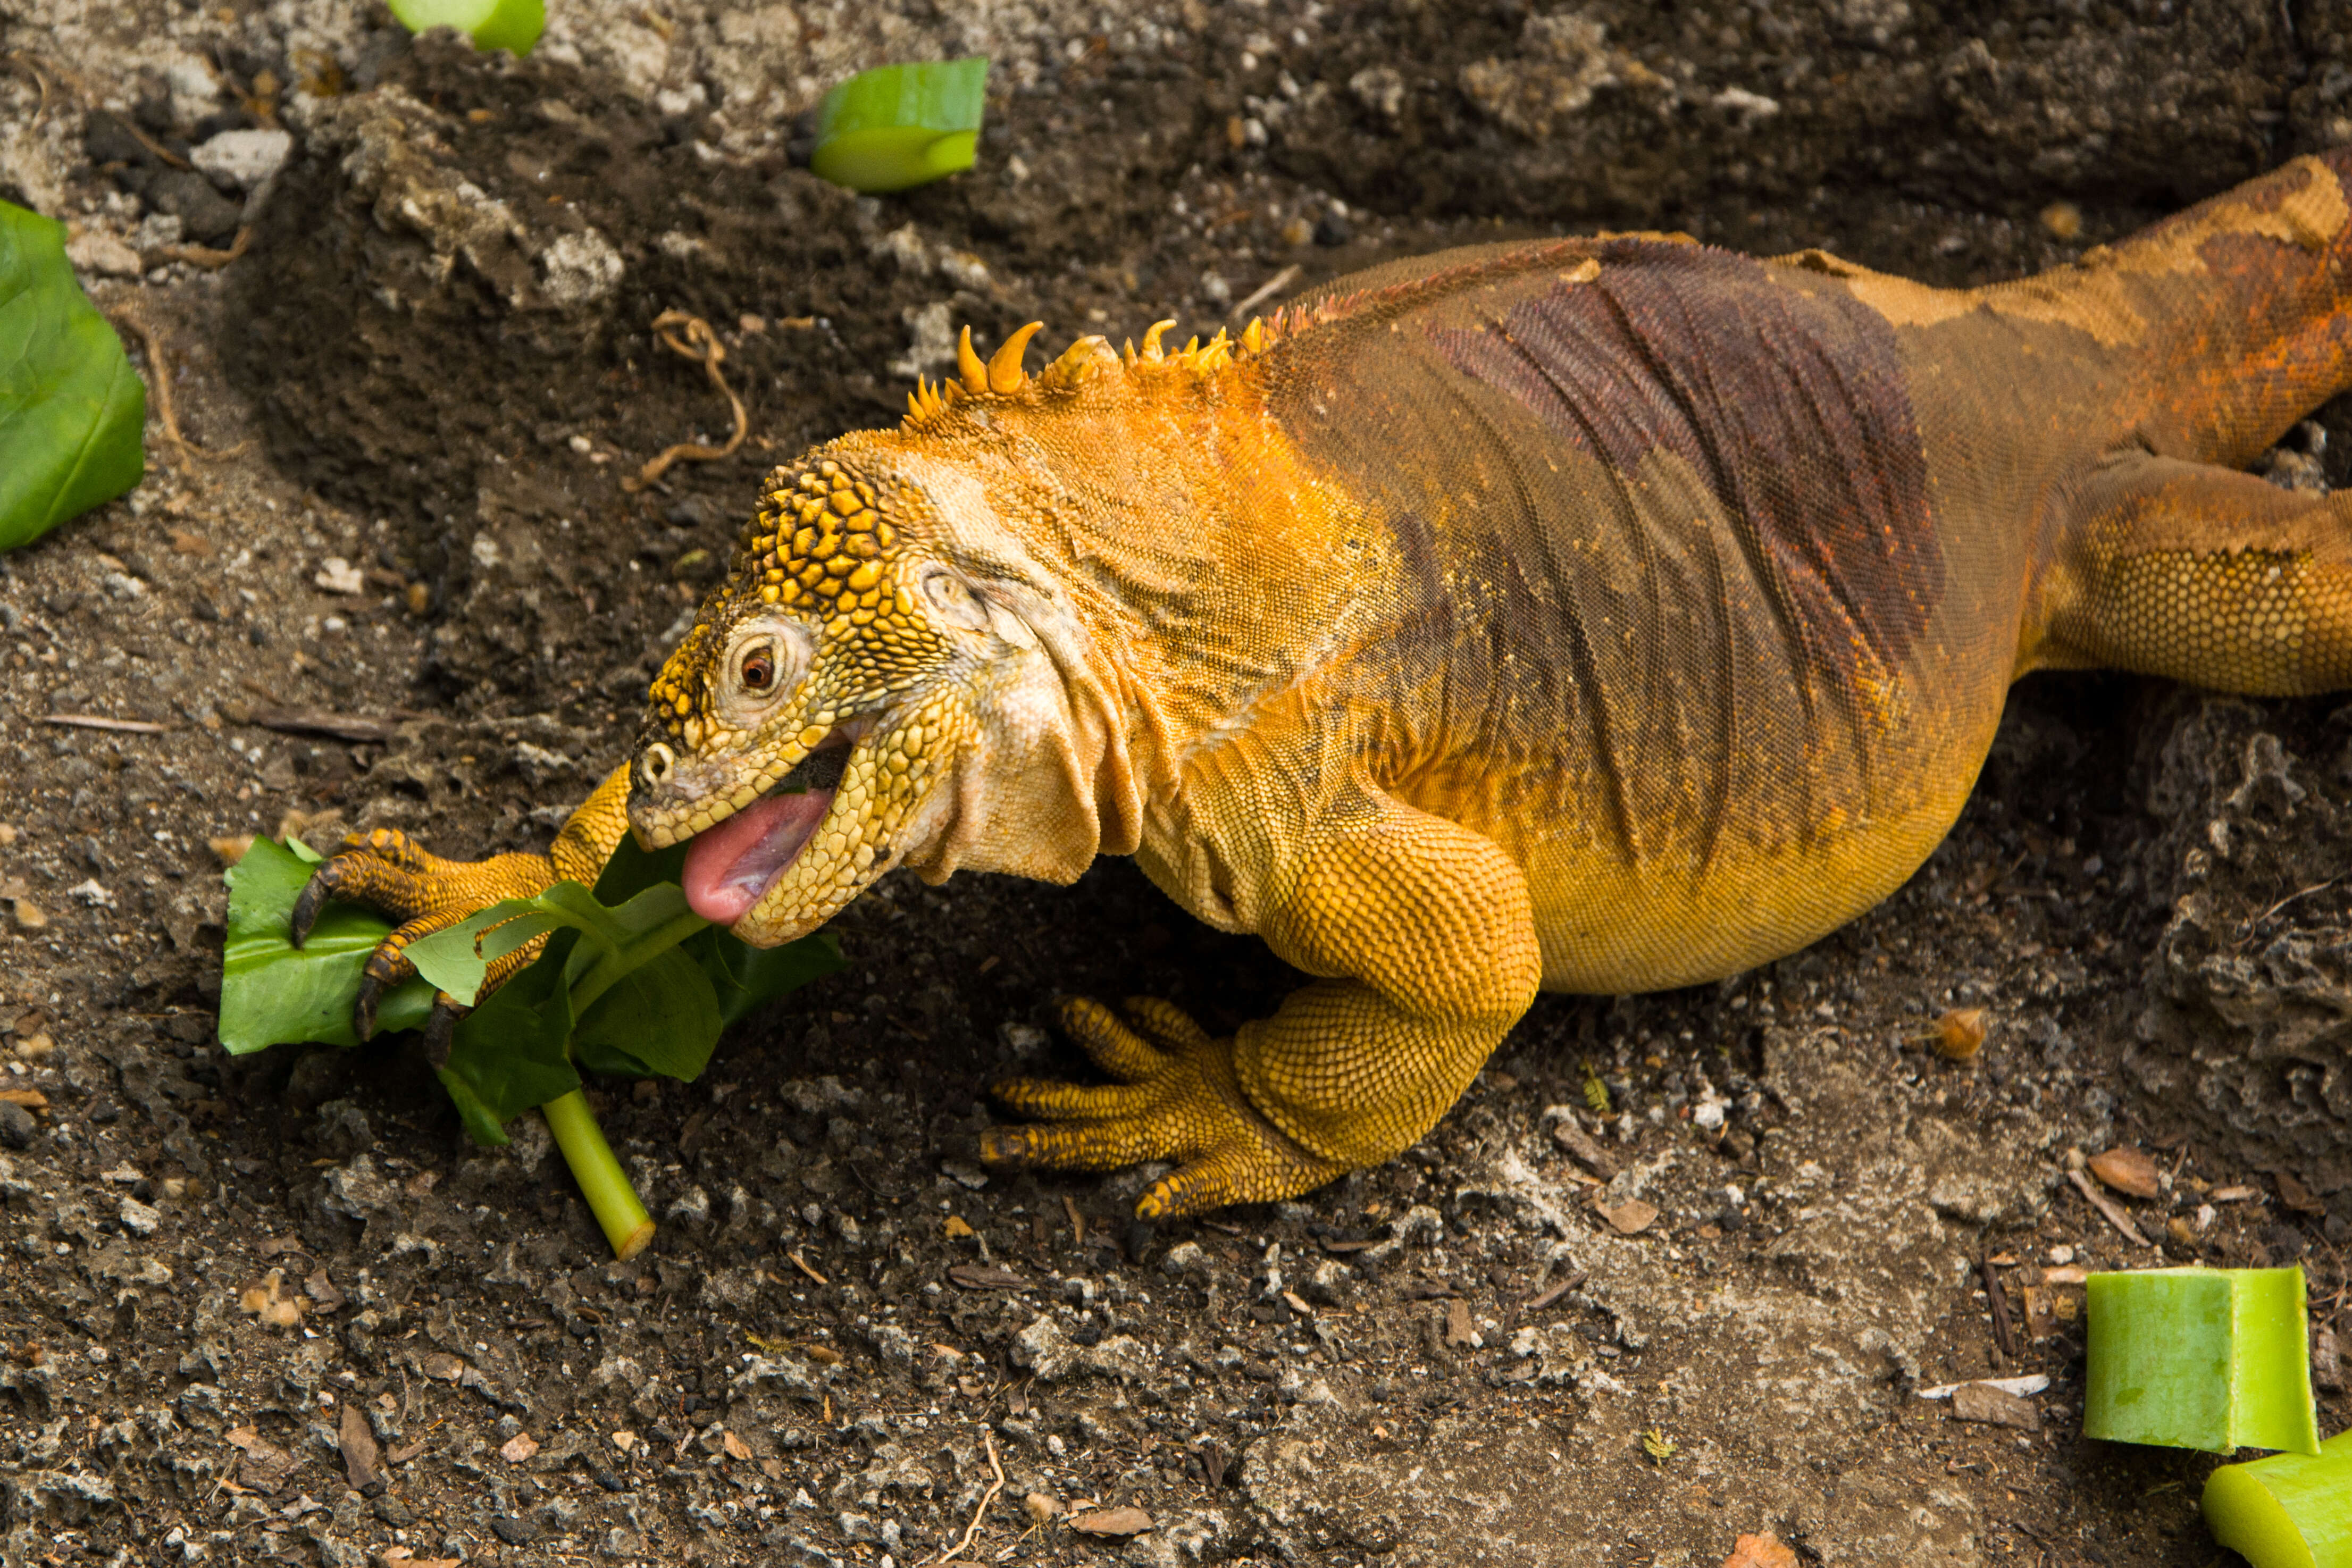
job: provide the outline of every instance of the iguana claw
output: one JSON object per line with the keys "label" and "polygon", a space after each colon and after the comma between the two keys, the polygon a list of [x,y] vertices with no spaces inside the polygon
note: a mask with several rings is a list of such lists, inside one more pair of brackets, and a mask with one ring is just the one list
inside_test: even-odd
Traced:
{"label": "iguana claw", "polygon": [[[289,939],[298,949],[303,945],[329,899],[343,899],[373,906],[403,921],[369,956],[353,1007],[353,1029],[362,1040],[373,1037],[380,998],[417,973],[405,950],[409,945],[504,898],[530,896],[551,885],[557,876],[550,856],[527,853],[500,854],[479,862],[451,861],[431,854],[398,830],[382,829],[346,837],[336,854],[320,864],[296,901],[289,921]],[[518,949],[491,967],[479,994],[487,995],[537,956],[544,939]],[[448,1026],[466,1009],[445,994],[436,1002],[435,1016],[445,1055]]]}
{"label": "iguana claw", "polygon": [[1139,1218],[1152,1218],[1194,1214],[1233,1204],[1279,1199],[1308,1190],[1344,1173],[1348,1166],[1318,1157],[1279,1131],[1251,1105],[1234,1073],[1232,1040],[1213,1039],[1184,1011],[1160,999],[1135,998],[1125,1004],[1132,1027],[1098,1002],[1079,998],[1063,1004],[1063,1027],[1118,1084],[1093,1088],[1025,1078],[999,1082],[991,1092],[1012,1110],[1048,1124],[991,1128],[982,1136],[980,1154],[987,1164],[1104,1170],[1155,1159],[1176,1159],[1180,1167],[1153,1186],[1136,1205]]}

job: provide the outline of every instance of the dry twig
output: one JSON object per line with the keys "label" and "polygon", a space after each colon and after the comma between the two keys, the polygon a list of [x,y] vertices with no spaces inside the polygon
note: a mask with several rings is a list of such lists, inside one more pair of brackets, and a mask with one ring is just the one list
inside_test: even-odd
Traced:
{"label": "dry twig", "polygon": [[[729,386],[719,368],[725,358],[725,350],[706,320],[674,308],[663,312],[652,325],[659,341],[673,352],[702,365],[712,385],[729,401],[733,417],[733,434],[723,446],[716,447],[692,442],[673,444],[621,483],[625,491],[637,494],[654,484],[677,461],[714,461],[732,455],[742,444],[749,425],[743,402]],[[684,329],[685,340],[673,334],[672,329]]]}
{"label": "dry twig", "polygon": [[2127,1214],[2098,1190],[2084,1172],[2071,1169],[2066,1173],[2072,1182],[2100,1214],[2122,1235],[2135,1245],[2146,1247],[2152,1245],[2137,1228]]}
{"label": "dry twig", "polygon": [[208,270],[219,270],[245,255],[250,246],[252,232],[251,225],[240,225],[229,248],[220,249],[197,244],[160,246],[149,254],[153,260],[164,262],[181,262]]}
{"label": "dry twig", "polygon": [[97,716],[76,714],[52,714],[45,716],[44,722],[55,726],[131,734],[151,735],[168,733],[173,726],[147,721],[126,720]]}
{"label": "dry twig", "polygon": [[158,338],[142,318],[126,310],[112,316],[112,319],[137,337],[147,358],[151,373],[148,380],[166,442],[182,456],[218,460],[235,456],[245,450],[249,441],[222,451],[212,451],[198,447],[182,434],[172,396],[170,370]]}
{"label": "dry twig", "polygon": [[961,1557],[971,1545],[989,1508],[1001,1494],[1005,1485],[1005,1478],[990,1434],[983,1427],[982,1436],[994,1479],[980,1501],[961,1540],[931,1562],[930,1568]]}
{"label": "dry twig", "polygon": [[1278,295],[1297,280],[1302,270],[1300,266],[1294,263],[1282,268],[1263,285],[1231,308],[1228,319],[1241,319],[1258,305]]}

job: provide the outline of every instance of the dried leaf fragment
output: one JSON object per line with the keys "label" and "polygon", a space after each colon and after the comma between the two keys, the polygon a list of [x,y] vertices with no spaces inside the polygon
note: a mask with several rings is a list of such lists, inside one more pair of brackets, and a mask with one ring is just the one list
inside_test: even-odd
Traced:
{"label": "dried leaf fragment", "polygon": [[1743,1534],[1738,1538],[1733,1553],[1723,1563],[1722,1568],[1799,1568],[1800,1560],[1792,1549],[1781,1542],[1774,1532],[1768,1531],[1758,1535]]}
{"label": "dried leaf fragment", "polygon": [[1948,1009],[1937,1019],[1934,1037],[1934,1047],[1937,1053],[1948,1061],[1962,1062],[1973,1061],[1981,1051],[1986,1037],[1986,1009],[1979,1008]]}
{"label": "dried leaf fragment", "polygon": [[1098,1510],[1072,1517],[1069,1527],[1081,1533],[1107,1537],[1122,1537],[1132,1536],[1152,1528],[1154,1521],[1144,1510],[1131,1505],[1106,1510]]}
{"label": "dried leaf fragment", "polygon": [[289,1328],[299,1324],[304,1314],[300,1301],[283,1294],[283,1270],[272,1269],[259,1284],[247,1289],[241,1295],[240,1305],[243,1311],[257,1317],[265,1325],[274,1328]]}
{"label": "dried leaf fragment", "polygon": [[730,1458],[740,1460],[751,1458],[751,1451],[746,1442],[730,1429],[722,1429],[720,1437],[722,1448]]}
{"label": "dried leaf fragment", "polygon": [[2159,1191],[2158,1169],[2152,1158],[2139,1149],[2118,1146],[2092,1156],[2085,1162],[2088,1169],[2105,1187],[2143,1200],[2157,1197]]}
{"label": "dried leaf fragment", "polygon": [[1631,1198],[1614,1207],[1596,1202],[1596,1210],[1620,1235],[1633,1236],[1646,1230],[1657,1218],[1660,1211],[1654,1206],[1640,1198]]}

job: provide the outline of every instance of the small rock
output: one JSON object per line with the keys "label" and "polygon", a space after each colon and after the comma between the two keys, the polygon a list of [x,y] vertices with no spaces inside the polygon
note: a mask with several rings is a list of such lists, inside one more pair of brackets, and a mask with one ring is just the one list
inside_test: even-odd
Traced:
{"label": "small rock", "polygon": [[344,595],[358,595],[366,590],[365,577],[362,570],[341,557],[328,557],[322,562],[313,580],[317,586],[331,592]]}
{"label": "small rock", "polygon": [[1346,217],[1337,213],[1328,213],[1315,225],[1312,238],[1317,245],[1328,247],[1334,247],[1347,244],[1352,237],[1352,225]]}
{"label": "small rock", "polygon": [[2135,1148],[2116,1147],[2091,1157],[2085,1163],[2090,1173],[2109,1188],[2137,1198],[2147,1199],[2157,1197],[2159,1190],[2158,1171],[2154,1162],[2146,1153]]}
{"label": "small rock", "polygon": [[94,231],[79,235],[66,245],[67,257],[78,270],[107,277],[138,277],[143,270],[140,254],[121,240],[106,234]]}
{"label": "small rock", "polygon": [[518,1432],[505,1442],[499,1450],[500,1458],[509,1464],[520,1464],[528,1460],[539,1452],[541,1445],[527,1432]]}
{"label": "small rock", "polygon": [[112,894],[93,877],[67,889],[68,894],[92,907],[113,907],[115,901]]}
{"label": "small rock", "polygon": [[125,1228],[141,1237],[152,1236],[160,1225],[162,1217],[160,1210],[134,1197],[125,1197],[120,1206],[120,1218]]}
{"label": "small rock", "polygon": [[30,898],[20,896],[12,899],[14,918],[20,928],[32,933],[46,929],[50,923],[47,915]]}
{"label": "small rock", "polygon": [[1481,1342],[1473,1323],[1467,1303],[1457,1298],[1449,1303],[1446,1312],[1445,1341],[1448,1345],[1457,1349],[1478,1347]]}
{"label": "small rock", "polygon": [[1981,1382],[1963,1384],[1955,1388],[1952,1395],[1952,1413],[1957,1420],[2006,1427],[2031,1432],[2040,1429],[2039,1413],[2028,1400]]}
{"label": "small rock", "polygon": [[489,1521],[491,1531],[503,1542],[509,1545],[520,1546],[530,1544],[537,1539],[539,1531],[536,1526],[528,1520],[509,1515],[493,1515]]}
{"label": "small rock", "polygon": [[2081,235],[2084,225],[2082,211],[2073,203],[2061,201],[2048,204],[2039,215],[2045,231],[2053,238],[2063,243],[2070,243]]}
{"label": "small rock", "polygon": [[0,1102],[0,1145],[11,1150],[23,1151],[31,1147],[38,1133],[37,1124],[32,1114],[23,1107],[9,1102]]}
{"label": "small rock", "polygon": [[275,175],[288,160],[293,140],[287,131],[272,129],[224,131],[192,150],[188,156],[192,164],[221,186],[249,193]]}
{"label": "small rock", "polygon": [[420,1364],[420,1369],[425,1376],[439,1381],[453,1383],[459,1381],[465,1370],[464,1363],[456,1355],[446,1353],[434,1353],[424,1357]]}
{"label": "small rock", "polygon": [[193,170],[165,170],[154,175],[145,187],[145,199],[152,209],[179,217],[188,238],[213,246],[231,238],[242,220],[241,204],[226,200],[205,176]]}

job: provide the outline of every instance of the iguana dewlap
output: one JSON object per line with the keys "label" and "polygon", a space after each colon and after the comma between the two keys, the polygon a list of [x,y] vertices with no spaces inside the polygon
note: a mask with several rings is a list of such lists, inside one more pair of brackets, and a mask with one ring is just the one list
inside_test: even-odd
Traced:
{"label": "iguana dewlap", "polygon": [[1436,1123],[1540,988],[1608,993],[1675,987],[1728,975],[1801,946],[1886,896],[1956,820],[2016,676],[2036,667],[2111,665],[2249,693],[2311,693],[2352,683],[2352,555],[2346,497],[2291,495],[2239,470],[2309,410],[2352,383],[2352,153],[2301,161],[2071,267],[1979,291],[1939,291],[1811,253],[1763,261],[1663,235],[1616,236],[1452,251],[1349,277],[1232,342],[1121,355],[1089,337],[1033,379],[1020,368],[1029,328],[942,389],[919,388],[901,429],[846,435],[771,474],[727,579],[653,685],[647,733],[542,857],[447,863],[386,832],[352,842],[316,884],[413,917],[376,956],[378,978],[401,977],[404,942],[493,898],[593,872],[627,826],[652,846],[696,834],[685,880],[697,909],[763,944],[801,936],[899,863],[936,881],[969,867],[1069,882],[1100,853],[1133,853],[1170,896],[1221,929],[1255,932],[1316,981],[1224,1040],[1164,1003],[1070,1007],[1068,1023],[1117,1084],[1009,1083],[1000,1096],[1034,1122],[989,1134],[989,1159],[1074,1167],[1178,1160],[1139,1205],[1150,1215],[1291,1195],[1403,1150]]}

